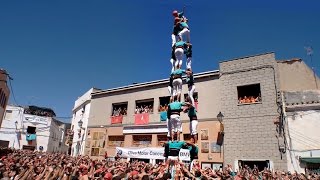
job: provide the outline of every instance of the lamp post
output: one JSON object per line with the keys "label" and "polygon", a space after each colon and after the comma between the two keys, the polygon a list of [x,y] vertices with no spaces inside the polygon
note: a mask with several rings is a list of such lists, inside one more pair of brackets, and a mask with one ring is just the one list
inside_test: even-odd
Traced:
{"label": "lamp post", "polygon": [[81,130],[85,130],[86,129],[82,127],[83,123],[82,119],[81,118],[78,122],[79,129],[78,138],[77,147],[78,145],[77,150],[77,154],[79,154],[80,150],[82,145],[83,137]]}
{"label": "lamp post", "polygon": [[224,126],[222,122],[223,120],[224,115],[221,113],[221,110],[217,116],[217,118],[220,123],[220,132],[224,132]]}
{"label": "lamp post", "polygon": [[15,121],[15,127],[17,131],[18,129],[18,123],[19,122]]}

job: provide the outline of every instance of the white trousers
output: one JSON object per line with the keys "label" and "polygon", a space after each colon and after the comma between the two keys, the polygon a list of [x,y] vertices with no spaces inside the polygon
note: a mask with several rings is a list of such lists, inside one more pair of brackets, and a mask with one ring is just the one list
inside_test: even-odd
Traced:
{"label": "white trousers", "polygon": [[172,48],[174,46],[178,38],[179,37],[173,34],[171,35],[172,41]]}
{"label": "white trousers", "polygon": [[168,86],[168,91],[171,97],[173,96],[173,91],[171,86]]}
{"label": "white trousers", "polygon": [[176,67],[176,63],[179,62],[173,59],[170,59],[170,61],[172,65],[171,73],[175,70],[177,66]]}
{"label": "white trousers", "polygon": [[167,137],[172,137],[172,128],[171,124],[170,119],[168,119],[166,120],[167,126],[167,131],[168,129]]}
{"label": "white trousers", "polygon": [[190,128],[190,133],[191,135],[195,135],[198,134],[197,129],[198,124],[198,120],[192,120],[190,123],[189,130]]}
{"label": "white trousers", "polygon": [[182,48],[178,48],[176,50],[175,48],[175,53],[176,59],[175,66],[177,69],[178,64],[180,67],[182,64],[183,57],[184,53],[184,50]]}
{"label": "white trousers", "polygon": [[188,57],[186,63],[186,69],[193,69],[191,67],[192,57]]}
{"label": "white trousers", "polygon": [[186,36],[187,40],[186,42],[190,42],[190,30],[188,28],[184,28],[181,32],[178,33],[180,34],[178,34],[181,39],[183,40],[183,36]]}
{"label": "white trousers", "polygon": [[195,102],[193,96],[195,89],[195,85],[192,85],[192,86],[188,88],[188,95],[191,102],[194,107],[195,107]]}
{"label": "white trousers", "polygon": [[178,79],[174,79],[172,85],[173,83],[173,96],[175,96],[181,93],[182,91],[182,79],[180,78],[176,78]]}
{"label": "white trousers", "polygon": [[182,132],[182,129],[180,117],[179,115],[174,114],[170,116],[171,130],[174,132]]}

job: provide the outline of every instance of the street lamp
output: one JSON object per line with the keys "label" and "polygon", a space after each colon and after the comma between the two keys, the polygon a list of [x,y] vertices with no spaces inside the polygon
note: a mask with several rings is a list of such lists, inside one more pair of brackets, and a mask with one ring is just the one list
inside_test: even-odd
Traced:
{"label": "street lamp", "polygon": [[218,121],[221,123],[222,123],[224,115],[221,113],[221,110],[217,116]]}
{"label": "street lamp", "polygon": [[80,121],[78,123],[79,128],[82,129],[83,122],[80,118]]}
{"label": "street lamp", "polygon": [[18,122],[16,120],[15,123],[16,131],[18,128]]}

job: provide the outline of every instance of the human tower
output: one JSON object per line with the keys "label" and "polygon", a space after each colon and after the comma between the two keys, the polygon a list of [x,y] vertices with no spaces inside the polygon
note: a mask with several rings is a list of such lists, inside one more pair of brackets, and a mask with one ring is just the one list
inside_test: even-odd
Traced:
{"label": "human tower", "polygon": [[[198,151],[197,142],[197,127],[198,123],[197,116],[197,112],[195,106],[195,102],[193,96],[195,89],[192,67],[191,65],[192,59],[192,45],[190,42],[190,29],[188,25],[188,19],[184,15],[184,10],[180,13],[175,10],[172,14],[174,18],[174,23],[172,35],[172,43],[171,62],[172,66],[168,88],[170,96],[170,103],[168,106],[167,115],[168,141],[165,145],[165,153],[166,158],[173,160],[178,160],[179,154],[181,148],[188,148],[190,152],[191,161],[197,158]],[[187,113],[190,120],[190,127],[191,141],[187,143],[180,140],[180,134],[182,131],[182,126],[180,116],[181,111]],[[181,97],[183,81],[183,75],[187,75],[186,76],[185,80],[188,87],[188,102],[182,102]],[[182,69],[182,63],[185,55],[186,59],[186,69]]]}

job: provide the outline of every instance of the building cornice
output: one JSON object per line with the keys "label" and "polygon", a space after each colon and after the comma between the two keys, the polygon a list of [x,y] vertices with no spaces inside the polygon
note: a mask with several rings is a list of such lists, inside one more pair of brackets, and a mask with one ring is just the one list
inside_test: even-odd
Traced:
{"label": "building cornice", "polygon": [[[134,84],[131,85],[114,88],[103,90],[98,91],[91,93],[92,97],[99,95],[100,95],[117,92],[128,90],[136,89],[146,87],[157,85],[159,85],[169,83],[169,79],[163,79],[159,80],[147,82]],[[206,77],[215,76],[219,76],[219,70],[216,70],[212,71],[203,72],[195,74],[194,73],[194,78],[196,79]]]}

